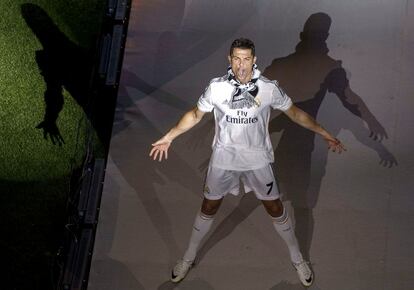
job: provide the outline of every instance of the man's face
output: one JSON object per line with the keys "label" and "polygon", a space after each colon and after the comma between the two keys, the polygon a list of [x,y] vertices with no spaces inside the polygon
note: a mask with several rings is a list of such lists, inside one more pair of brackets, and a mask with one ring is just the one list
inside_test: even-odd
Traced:
{"label": "man's face", "polygon": [[252,55],[251,49],[234,48],[232,54],[228,56],[229,61],[233,72],[237,80],[241,83],[246,83],[250,81],[252,77],[253,65],[256,61],[256,57]]}

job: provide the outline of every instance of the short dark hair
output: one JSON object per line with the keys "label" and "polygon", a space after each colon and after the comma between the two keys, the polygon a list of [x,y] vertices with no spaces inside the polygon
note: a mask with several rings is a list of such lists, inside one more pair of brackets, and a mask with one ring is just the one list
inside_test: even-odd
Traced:
{"label": "short dark hair", "polygon": [[237,38],[239,39],[235,39],[231,45],[230,50],[230,55],[232,55],[234,48],[249,49],[251,50],[253,56],[255,56],[255,47],[254,43],[250,39],[244,38]]}

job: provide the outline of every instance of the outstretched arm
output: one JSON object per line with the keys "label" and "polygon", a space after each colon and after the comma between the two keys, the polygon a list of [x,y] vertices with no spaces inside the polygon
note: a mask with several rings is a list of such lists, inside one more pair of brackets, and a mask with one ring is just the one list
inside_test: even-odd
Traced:
{"label": "outstretched arm", "polygon": [[346,75],[346,71],[341,67],[334,69],[329,73],[325,79],[324,84],[329,91],[334,93],[337,95],[344,106],[346,108],[352,113],[360,118],[366,122],[371,132],[370,137],[374,140],[382,141],[383,138],[388,138],[388,136],[385,129],[376,118],[368,108],[360,96],[353,92],[349,85],[349,82]]}
{"label": "outstretched arm", "polygon": [[168,160],[168,150],[173,140],[180,135],[184,133],[193,127],[200,122],[205,113],[205,112],[199,110],[197,106],[195,108],[185,113],[179,121],[172,129],[159,140],[152,144],[153,147],[150,152],[149,156],[156,160],[158,156],[158,161],[162,161],[163,156]]}
{"label": "outstretched arm", "polygon": [[359,117],[366,122],[370,131],[369,137],[377,141],[382,141],[385,137],[385,139],[389,139],[385,129],[376,118],[368,108],[366,104],[362,100],[356,93],[352,91],[349,87],[344,90],[343,95],[337,94],[341,101],[347,109]]}
{"label": "outstretched arm", "polygon": [[338,151],[340,153],[346,150],[342,143],[338,139],[334,137],[315,121],[311,116],[294,105],[292,105],[289,109],[284,112],[292,121],[300,125],[305,128],[310,130],[322,136],[328,144],[328,148],[334,152]]}

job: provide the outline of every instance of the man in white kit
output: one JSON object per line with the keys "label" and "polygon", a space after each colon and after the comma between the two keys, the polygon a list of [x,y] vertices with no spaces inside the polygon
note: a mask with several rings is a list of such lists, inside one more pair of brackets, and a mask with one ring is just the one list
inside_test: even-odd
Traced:
{"label": "man in white kit", "polygon": [[230,65],[226,75],[212,80],[199,99],[196,107],[184,114],[178,123],[164,136],[153,144],[149,155],[160,161],[168,158],[168,149],[175,138],[197,124],[207,112],[213,112],[215,120],[215,134],[212,146],[213,150],[204,187],[204,197],[199,214],[196,217],[188,247],[183,257],[173,269],[171,281],[178,282],[182,280],[191,268],[202,240],[211,227],[216,213],[224,197],[228,193],[237,194],[239,187],[239,180],[260,199],[271,218],[275,229],[288,246],[291,260],[303,285],[310,286],[313,281],[313,273],[308,264],[303,258],[296,239],[292,222],[280,199],[277,183],[274,176],[271,165],[274,161],[273,150],[268,130],[268,126],[271,109],[278,109],[284,113],[294,122],[322,136],[332,151],[340,153],[345,149],[341,142],[326,131],[310,116],[292,104],[291,100],[278,85],[277,81],[271,81],[262,76],[257,68],[254,43],[250,39],[241,38],[233,41],[228,58]]}

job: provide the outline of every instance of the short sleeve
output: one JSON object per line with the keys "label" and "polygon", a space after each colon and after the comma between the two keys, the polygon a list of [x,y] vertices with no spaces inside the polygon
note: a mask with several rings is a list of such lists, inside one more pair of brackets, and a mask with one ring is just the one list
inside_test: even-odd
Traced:
{"label": "short sleeve", "polygon": [[211,83],[206,87],[206,88],[204,92],[200,97],[197,103],[197,105],[198,109],[204,112],[209,112],[213,111],[214,107],[212,102]]}
{"label": "short sleeve", "polygon": [[273,109],[277,109],[283,111],[285,111],[289,109],[293,103],[291,99],[276,83],[275,87],[272,92],[272,101],[271,106]]}

